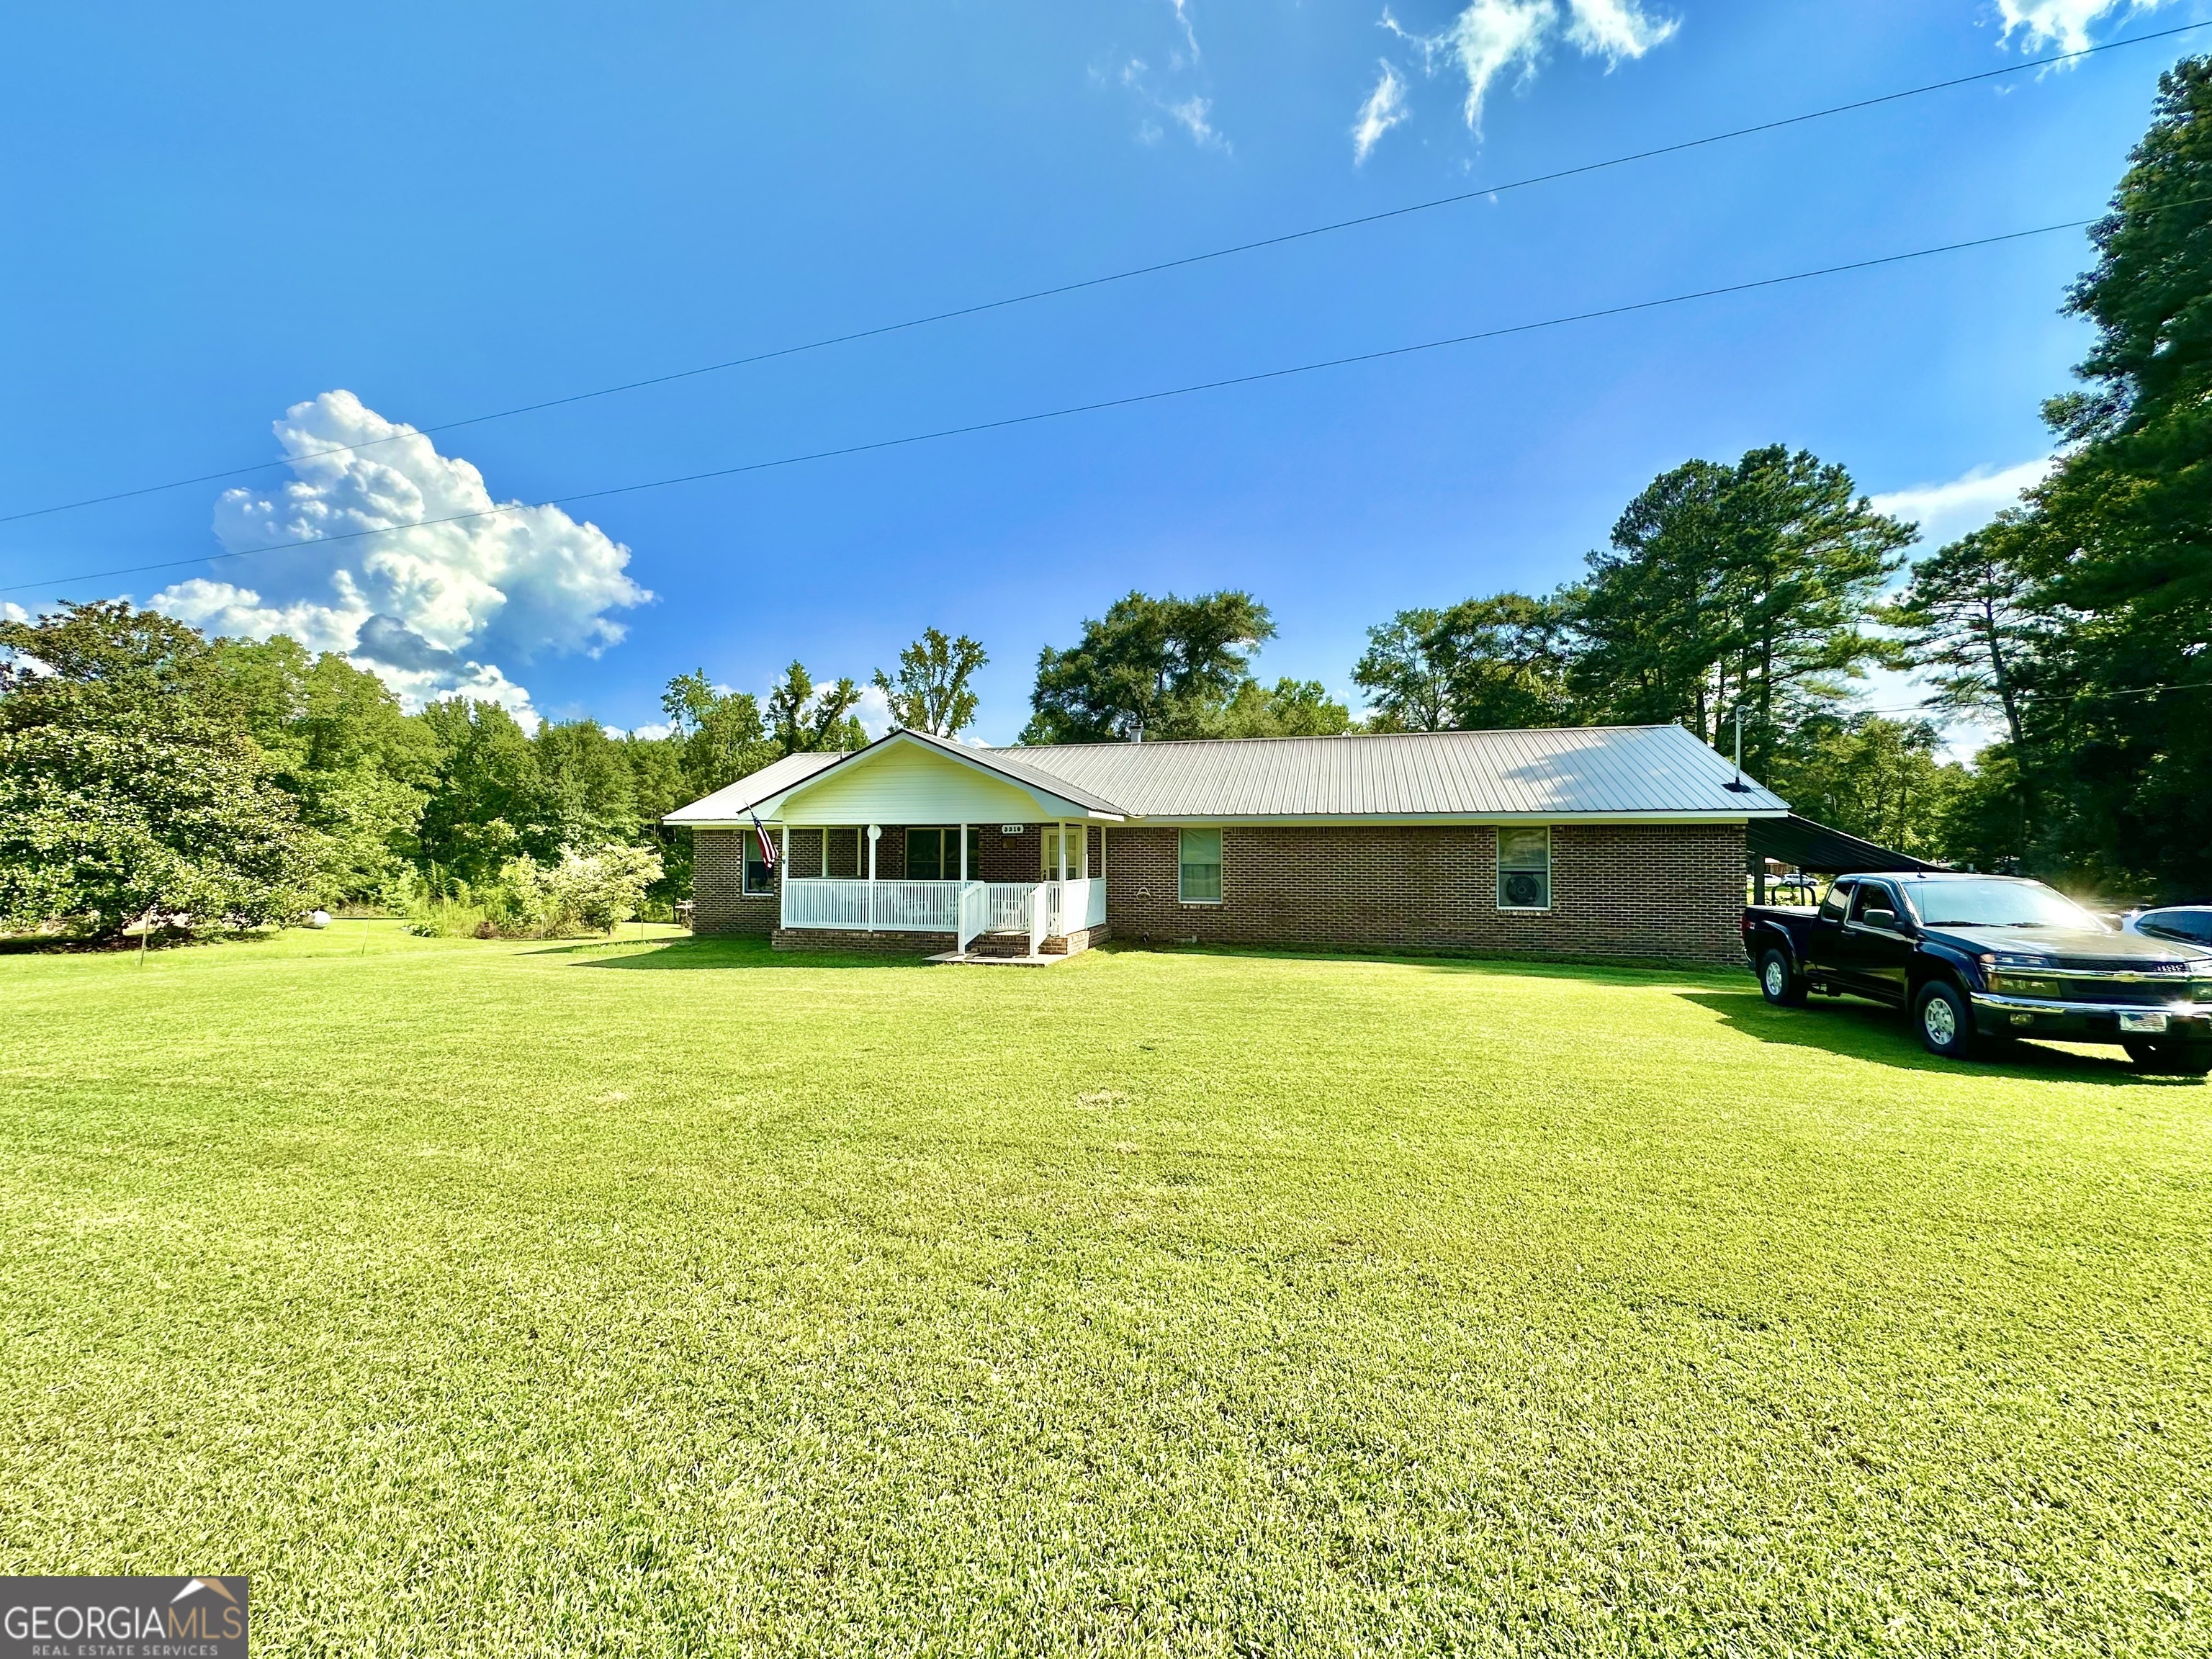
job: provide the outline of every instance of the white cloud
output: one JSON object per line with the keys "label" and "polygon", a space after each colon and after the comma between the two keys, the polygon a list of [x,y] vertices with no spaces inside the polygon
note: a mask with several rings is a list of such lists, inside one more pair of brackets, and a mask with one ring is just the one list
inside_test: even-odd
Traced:
{"label": "white cloud", "polygon": [[0,620],[26,623],[31,620],[31,614],[21,606],[13,602],[0,601]]}
{"label": "white cloud", "polygon": [[1405,82],[1388,59],[1382,61],[1377,82],[1361,109],[1352,129],[1356,164],[1364,162],[1376,143],[1388,131],[1408,118]]}
{"label": "white cloud", "polygon": [[864,730],[872,739],[881,737],[890,728],[893,721],[887,696],[881,688],[870,684],[861,689],[860,697],[852,712],[860,721]]}
{"label": "white cloud", "polygon": [[1180,101],[1163,104],[1162,107],[1185,128],[1194,142],[1203,146],[1210,143],[1226,148],[1226,143],[1210,124],[1208,118],[1212,100],[1194,95]]}
{"label": "white cloud", "polygon": [[1643,13],[1633,0],[1570,0],[1571,15],[1566,33],[1569,42],[1588,55],[1606,57],[1609,66],[1639,57],[1671,37],[1680,27],[1677,18],[1656,19]]}
{"label": "white cloud", "polygon": [[2044,479],[2055,463],[2055,457],[2046,456],[2004,468],[1978,466],[1950,481],[1917,486],[1871,497],[1872,504],[1879,512],[1914,521],[1921,526],[1923,544],[1929,550],[1942,545],[1990,521],[2000,510],[2017,504],[2022,492]]}
{"label": "white cloud", "polygon": [[[1213,147],[1226,152],[1231,148],[1224,137],[1210,123],[1211,100],[1195,94],[1176,99],[1155,89],[1153,71],[1143,58],[1132,57],[1119,71],[1119,82],[1151,108],[1178,124],[1200,148]],[[1147,144],[1157,143],[1165,131],[1158,121],[1148,116],[1139,122],[1139,137]],[[1171,58],[1172,67],[1182,68],[1179,58]]]}
{"label": "white cloud", "polygon": [[[1147,56],[1115,54],[1120,66],[1109,71],[1095,68],[1091,72],[1093,83],[1103,86],[1117,84],[1140,102],[1138,137],[1147,145],[1160,143],[1171,126],[1182,129],[1197,146],[1230,152],[1233,147],[1212,122],[1212,100],[1192,84],[1200,71],[1202,56],[1191,15],[1191,0],[1165,0],[1176,32],[1173,39],[1157,39],[1157,23],[1146,26],[1156,36]],[[1162,61],[1164,71],[1153,67]]]}
{"label": "white cloud", "polygon": [[650,741],[659,741],[672,735],[673,727],[665,723],[647,723],[627,730],[610,726],[603,726],[603,731],[609,738],[619,740],[627,737]]}
{"label": "white cloud", "polygon": [[[545,653],[598,654],[625,634],[610,614],[653,598],[627,574],[629,550],[557,507],[495,502],[473,465],[437,453],[429,439],[365,408],[352,393],[337,390],[294,406],[274,425],[295,477],[276,490],[229,489],[217,501],[214,527],[236,582],[191,579],[153,596],[152,605],[216,633],[258,637],[286,633],[313,650],[339,652],[386,679],[410,707],[454,692],[489,699],[527,715],[530,696],[498,665],[496,658],[527,662]],[[285,544],[346,536],[326,549]]]}
{"label": "white cloud", "polygon": [[2025,49],[2036,52],[2054,45],[2067,52],[2081,52],[2092,45],[2091,27],[2101,19],[2158,9],[2166,0],[1997,0],[2003,39],[2009,40],[2015,32],[2021,33]]}
{"label": "white cloud", "polygon": [[[1169,0],[1182,33],[1189,62],[1195,63],[1200,56],[1200,47],[1188,15],[1187,0]],[[1176,64],[1176,67],[1182,67],[1182,64]]]}
{"label": "white cloud", "polygon": [[1522,82],[1533,76],[1552,40],[1563,33],[1566,44],[1586,56],[1603,58],[1609,70],[1626,59],[1638,58],[1675,33],[1679,20],[1654,16],[1644,10],[1639,0],[1565,0],[1564,15],[1559,0],[1474,0],[1443,30],[1425,36],[1406,30],[1386,9],[1380,25],[1420,51],[1425,73],[1435,74],[1440,63],[1455,69],[1468,82],[1462,112],[1469,130],[1480,134],[1484,102],[1498,77],[1515,71]]}

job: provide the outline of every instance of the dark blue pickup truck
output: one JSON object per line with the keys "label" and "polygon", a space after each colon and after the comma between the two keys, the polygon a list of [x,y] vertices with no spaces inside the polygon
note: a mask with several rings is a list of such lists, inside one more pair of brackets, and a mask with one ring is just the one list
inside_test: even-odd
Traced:
{"label": "dark blue pickup truck", "polygon": [[2144,1071],[2191,1077],[2212,1073],[2212,946],[2117,932],[2055,890],[2032,880],[1951,872],[1860,874],[1838,878],[1818,910],[1759,906],[1746,908],[1743,942],[1767,1002],[1781,1006],[1802,1006],[1809,993],[1858,995],[1909,1011],[1923,1044],[1937,1054],[1962,1059],[2016,1037],[2120,1044]]}

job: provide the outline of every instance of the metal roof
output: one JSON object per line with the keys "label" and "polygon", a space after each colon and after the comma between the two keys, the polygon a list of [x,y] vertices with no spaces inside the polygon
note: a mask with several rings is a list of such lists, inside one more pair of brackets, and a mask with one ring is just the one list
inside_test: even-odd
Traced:
{"label": "metal roof", "polygon": [[963,745],[931,734],[896,728],[859,750],[805,752],[787,756],[708,796],[665,814],[661,822],[672,823],[724,823],[741,819],[753,808],[814,779],[833,767],[857,762],[894,741],[916,744],[1079,807],[1116,817],[1121,809],[1080,786],[1031,764],[1034,750]]}
{"label": "metal roof", "polygon": [[1735,817],[1785,814],[1787,803],[1747,779],[1739,791],[1730,763],[1683,727],[1668,725],[998,748],[969,747],[919,732],[896,732],[857,752],[793,754],[666,817],[668,823],[728,823],[834,766],[858,763],[883,744],[910,740],[1097,811],[1136,818],[1206,819],[1620,816]]}
{"label": "metal roof", "polygon": [[671,823],[720,823],[742,818],[751,807],[847,757],[841,752],[817,752],[790,754],[700,799],[671,811],[661,821]]}
{"label": "metal roof", "polygon": [[1793,813],[1784,818],[1760,821],[1747,829],[1747,848],[1752,856],[1770,858],[1819,874],[1894,872],[1935,872],[1943,866],[1885,848]]}
{"label": "metal roof", "polygon": [[1739,793],[1731,763],[1683,727],[1667,725],[1047,746],[982,751],[994,760],[1017,756],[1028,769],[1094,793],[1131,817],[1206,818],[1631,815],[1735,817],[1786,812],[1782,798],[1747,781]]}

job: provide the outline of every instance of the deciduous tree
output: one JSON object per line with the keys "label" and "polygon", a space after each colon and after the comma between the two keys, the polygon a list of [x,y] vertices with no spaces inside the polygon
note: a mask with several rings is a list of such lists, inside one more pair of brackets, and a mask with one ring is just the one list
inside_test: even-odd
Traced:
{"label": "deciduous tree", "polygon": [[902,727],[947,738],[954,737],[974,721],[978,701],[969,684],[974,673],[988,662],[988,655],[980,643],[964,635],[950,641],[939,629],[927,628],[920,639],[901,651],[896,677],[878,669],[872,683],[884,693],[893,720]]}
{"label": "deciduous tree", "polygon": [[1081,641],[1065,651],[1048,647],[1041,653],[1032,699],[1034,714],[1021,738],[1024,744],[1047,744],[1203,737],[1219,735],[1229,708],[1249,678],[1249,657],[1276,632],[1267,608],[1242,591],[1226,590],[1188,599],[1132,592],[1109,607],[1103,617],[1086,621]]}

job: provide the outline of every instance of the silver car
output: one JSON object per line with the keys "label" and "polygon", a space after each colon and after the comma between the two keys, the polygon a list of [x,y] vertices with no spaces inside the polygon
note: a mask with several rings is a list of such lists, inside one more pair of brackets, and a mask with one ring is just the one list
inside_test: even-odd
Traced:
{"label": "silver car", "polygon": [[2188,943],[2212,945],[2212,905],[2183,905],[2130,912],[2121,921],[2124,932]]}

